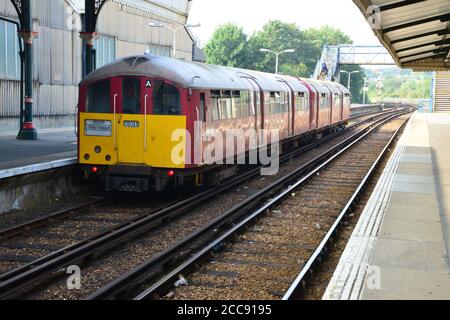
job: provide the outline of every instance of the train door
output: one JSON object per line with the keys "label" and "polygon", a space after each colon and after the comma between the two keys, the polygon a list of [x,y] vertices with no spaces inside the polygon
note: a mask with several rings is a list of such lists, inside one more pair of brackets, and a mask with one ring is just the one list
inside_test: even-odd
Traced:
{"label": "train door", "polygon": [[[255,128],[258,140],[261,138],[261,130],[264,129],[264,114],[262,110],[263,105],[262,100],[263,95],[261,93],[261,88],[257,82],[253,79],[249,77],[243,77],[248,81],[253,89],[251,93],[251,104],[252,112],[255,117],[255,124],[254,128]],[[259,146],[261,141],[257,141]]]}
{"label": "train door", "polygon": [[[147,129],[147,123],[148,105],[151,100],[151,82],[147,82],[140,78],[132,77],[122,78],[120,94],[115,95],[115,109],[117,125],[117,143],[118,159],[119,163],[123,163],[144,164],[144,153],[146,152],[148,143],[146,135]],[[121,98],[120,103],[117,98]],[[117,110],[121,110],[120,114]]]}
{"label": "train door", "polygon": [[[208,99],[207,91],[199,91],[198,101],[196,94],[195,105],[195,117],[196,125],[194,125],[194,151],[193,155],[197,155],[192,163],[199,165],[199,164],[203,163],[203,152],[208,144],[203,141],[203,135],[206,131],[206,125],[207,103],[207,97]],[[195,163],[195,161],[200,161],[200,163]]]}
{"label": "train door", "polygon": [[286,89],[288,93],[288,137],[292,137],[294,134],[294,122],[295,110],[294,93],[292,88],[286,82],[282,81],[280,81]]}

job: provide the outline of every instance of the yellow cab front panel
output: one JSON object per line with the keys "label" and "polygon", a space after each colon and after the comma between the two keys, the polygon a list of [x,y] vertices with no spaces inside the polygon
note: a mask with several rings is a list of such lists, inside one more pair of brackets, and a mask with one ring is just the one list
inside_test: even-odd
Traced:
{"label": "yellow cab front panel", "polygon": [[[178,141],[172,141],[173,132],[186,132],[186,116],[182,114],[181,95],[180,90],[171,84],[161,81],[156,81],[149,79],[129,77],[131,78],[115,78],[97,82],[84,89],[80,89],[80,96],[85,96],[86,104],[84,108],[80,107],[79,128],[80,132],[79,157],[80,164],[87,165],[116,166],[121,165],[144,166],[153,168],[176,169],[181,169],[185,168],[184,156],[172,158],[173,151],[177,146],[186,142],[186,135],[178,136]],[[158,91],[154,92],[154,87]]]}

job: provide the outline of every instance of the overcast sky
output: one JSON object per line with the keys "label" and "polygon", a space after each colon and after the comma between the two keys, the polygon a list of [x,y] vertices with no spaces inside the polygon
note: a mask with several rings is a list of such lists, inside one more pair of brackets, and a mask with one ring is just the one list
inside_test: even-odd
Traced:
{"label": "overcast sky", "polygon": [[355,44],[366,45],[378,45],[379,43],[363,16],[352,0],[193,0],[189,23],[202,23],[201,27],[192,30],[204,46],[212,35],[216,27],[227,22],[233,22],[243,26],[246,33],[250,35],[256,30],[260,30],[265,23],[272,19],[278,19],[286,22],[295,23],[303,29],[310,27],[319,27],[327,24],[340,29],[351,36]]}

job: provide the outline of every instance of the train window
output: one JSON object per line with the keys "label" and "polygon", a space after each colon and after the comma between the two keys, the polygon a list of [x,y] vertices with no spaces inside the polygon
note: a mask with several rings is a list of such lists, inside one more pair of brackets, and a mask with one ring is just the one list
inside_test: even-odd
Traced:
{"label": "train window", "polygon": [[231,91],[222,91],[221,93],[220,106],[220,116],[222,120],[231,119],[232,117],[232,98]]}
{"label": "train window", "polygon": [[327,102],[328,98],[327,100],[327,94],[323,93],[321,95],[321,99],[320,108],[323,109],[327,108],[328,103]]}
{"label": "train window", "polygon": [[340,107],[338,108],[342,107],[341,96],[339,94],[335,94],[334,97],[334,103],[335,107]]}
{"label": "train window", "polygon": [[181,111],[180,94],[178,90],[175,86],[168,84],[160,80],[158,80],[153,82],[153,113],[156,115],[180,115]]}
{"label": "train window", "polygon": [[211,104],[209,108],[208,109],[208,113],[210,121],[218,121],[220,118],[219,112],[219,108],[221,96],[220,91],[211,91],[210,95],[211,99]]}
{"label": "train window", "polygon": [[296,95],[295,101],[296,105],[296,111],[306,110],[306,106],[305,93],[304,92],[298,92]]}
{"label": "train window", "polygon": [[345,94],[345,106],[349,106],[351,103],[351,99],[350,94]]}
{"label": "train window", "polygon": [[272,108],[272,97],[270,93],[264,93],[264,112],[266,115],[271,114]]}
{"label": "train window", "polygon": [[279,113],[280,111],[280,106],[281,100],[280,93],[278,92],[272,92],[270,93],[271,101],[271,112],[272,114]]}
{"label": "train window", "polygon": [[[255,100],[256,100],[255,103],[256,107],[254,108],[253,113],[255,115],[259,115],[261,112],[261,93],[259,90],[257,93],[256,91]],[[253,109],[253,106],[252,107]]]}
{"label": "train window", "polygon": [[241,91],[240,93],[241,107],[241,116],[244,117],[249,117],[250,115],[250,96],[249,92],[245,91]]}
{"label": "train window", "polygon": [[88,97],[86,103],[86,112],[93,113],[111,113],[111,90],[110,80],[105,81],[101,81],[93,84],[89,86],[88,93]]}
{"label": "train window", "polygon": [[241,106],[241,98],[240,91],[233,91],[232,96],[232,118],[240,118],[242,117]]}
{"label": "train window", "polygon": [[284,113],[288,112],[289,106],[289,93],[285,92],[284,92],[280,94],[280,106],[279,111],[280,113]]}
{"label": "train window", "polygon": [[141,96],[140,83],[140,79],[136,78],[124,78],[122,84],[122,89],[123,93],[122,97],[122,110],[124,114],[139,114],[141,109]]}
{"label": "train window", "polygon": [[200,93],[200,104],[199,109],[200,107],[199,114],[199,119],[197,120],[205,122],[206,121],[205,116],[206,102],[206,98],[205,93]]}

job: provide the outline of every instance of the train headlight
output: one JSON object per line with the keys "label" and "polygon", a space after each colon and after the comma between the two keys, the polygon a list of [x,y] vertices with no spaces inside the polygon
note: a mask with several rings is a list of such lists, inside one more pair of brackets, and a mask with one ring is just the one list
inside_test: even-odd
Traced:
{"label": "train headlight", "polygon": [[107,155],[105,158],[106,161],[110,162],[112,158],[111,157],[110,155]]}
{"label": "train headlight", "polygon": [[90,160],[90,155],[89,154],[85,154],[84,157],[84,158],[86,161]]}
{"label": "train headlight", "polygon": [[102,150],[103,149],[99,146],[96,146],[94,150],[96,152],[94,153],[100,154]]}

